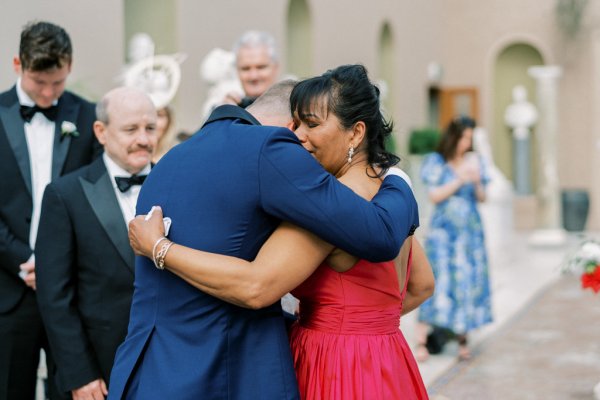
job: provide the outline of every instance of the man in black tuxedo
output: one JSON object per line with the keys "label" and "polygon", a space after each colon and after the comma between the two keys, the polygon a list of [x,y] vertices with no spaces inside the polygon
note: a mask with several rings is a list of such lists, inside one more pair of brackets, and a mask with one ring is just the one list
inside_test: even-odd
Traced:
{"label": "man in black tuxedo", "polygon": [[35,264],[34,250],[41,202],[45,186],[53,179],[90,163],[102,150],[93,134],[92,127],[95,118],[94,105],[65,90],[65,84],[71,68],[72,50],[70,38],[63,28],[46,22],[37,22],[26,26],[21,34],[19,54],[13,61],[14,68],[19,77],[16,84],[9,90],[0,94],[0,180],[2,184],[0,197],[0,400],[10,399],[25,400],[34,398],[40,350],[46,341],[35,298]]}
{"label": "man in black tuxedo", "polygon": [[52,182],[45,190],[36,248],[38,257],[37,276],[38,303],[55,361],[59,389],[71,392],[73,399],[100,399],[107,394],[108,380],[117,348],[126,336],[133,288],[134,272],[134,255],[127,236],[127,222],[135,217],[135,207],[142,182],[150,170],[151,155],[157,143],[156,122],[156,111],[149,97],[141,91],[131,88],[117,88],[105,95],[96,108],[97,120],[94,124],[94,132],[106,151],[102,156],[89,165]]}

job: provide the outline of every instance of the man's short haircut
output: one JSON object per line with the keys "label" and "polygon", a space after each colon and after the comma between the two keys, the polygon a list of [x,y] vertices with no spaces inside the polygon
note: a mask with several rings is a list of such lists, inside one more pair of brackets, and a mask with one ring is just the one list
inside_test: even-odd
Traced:
{"label": "man's short haircut", "polygon": [[22,70],[40,71],[44,71],[56,68],[61,68],[65,65],[69,65],[72,60],[72,46],[70,38],[66,31],[60,26],[47,22],[31,22],[26,25],[21,33],[19,52],[19,57],[21,64]]}
{"label": "man's short haircut", "polygon": [[276,52],[276,44],[275,40],[273,36],[267,32],[254,30],[250,30],[245,32],[236,42],[233,47],[233,51],[236,57],[236,62],[240,48],[245,47],[259,47],[263,46],[267,48],[269,56],[273,62],[278,62],[278,56]]}
{"label": "man's short haircut", "polygon": [[109,120],[108,107],[109,99],[107,95],[104,95],[101,100],[97,102],[96,107],[96,120],[101,122],[105,125],[109,125]]}
{"label": "man's short haircut", "polygon": [[267,91],[256,99],[247,109],[250,113],[274,116],[279,116],[288,118],[292,118],[290,103],[290,95],[293,89],[299,81],[291,79],[287,79],[276,83],[270,87]]}

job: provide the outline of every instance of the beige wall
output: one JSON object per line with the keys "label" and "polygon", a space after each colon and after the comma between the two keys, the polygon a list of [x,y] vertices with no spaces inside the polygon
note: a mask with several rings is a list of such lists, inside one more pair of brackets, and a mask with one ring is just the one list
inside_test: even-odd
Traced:
{"label": "beige wall", "polygon": [[18,52],[20,33],[24,25],[31,20],[46,20],[63,26],[71,37],[74,49],[73,69],[68,81],[69,87],[88,98],[94,100],[98,99],[105,91],[114,86],[114,78],[121,72],[123,49],[123,9],[121,0],[85,1],[59,0],[48,1],[36,0],[23,0],[19,1],[4,1],[1,7],[0,18],[0,90],[10,87],[17,80],[12,68],[12,59]]}

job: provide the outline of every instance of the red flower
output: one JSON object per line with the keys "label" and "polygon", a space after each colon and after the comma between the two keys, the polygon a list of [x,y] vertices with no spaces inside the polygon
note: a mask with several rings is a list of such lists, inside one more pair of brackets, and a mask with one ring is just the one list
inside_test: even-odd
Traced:
{"label": "red flower", "polygon": [[581,276],[581,284],[583,289],[589,288],[596,293],[600,292],[600,265],[596,265],[594,271],[589,273],[583,273]]}

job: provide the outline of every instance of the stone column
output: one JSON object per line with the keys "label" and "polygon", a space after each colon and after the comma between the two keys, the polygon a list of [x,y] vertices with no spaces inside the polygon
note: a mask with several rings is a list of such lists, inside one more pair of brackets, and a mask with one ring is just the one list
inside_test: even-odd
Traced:
{"label": "stone column", "polygon": [[562,68],[558,66],[535,66],[529,68],[528,72],[536,81],[537,108],[539,115],[539,120],[536,128],[538,157],[539,161],[538,172],[538,187],[536,193],[537,202],[536,229],[530,239],[531,244],[538,245],[556,245],[563,244],[566,239],[566,233],[562,227],[562,220],[560,198],[560,191],[557,167],[558,118],[557,96],[558,88],[558,80],[562,74]]}

